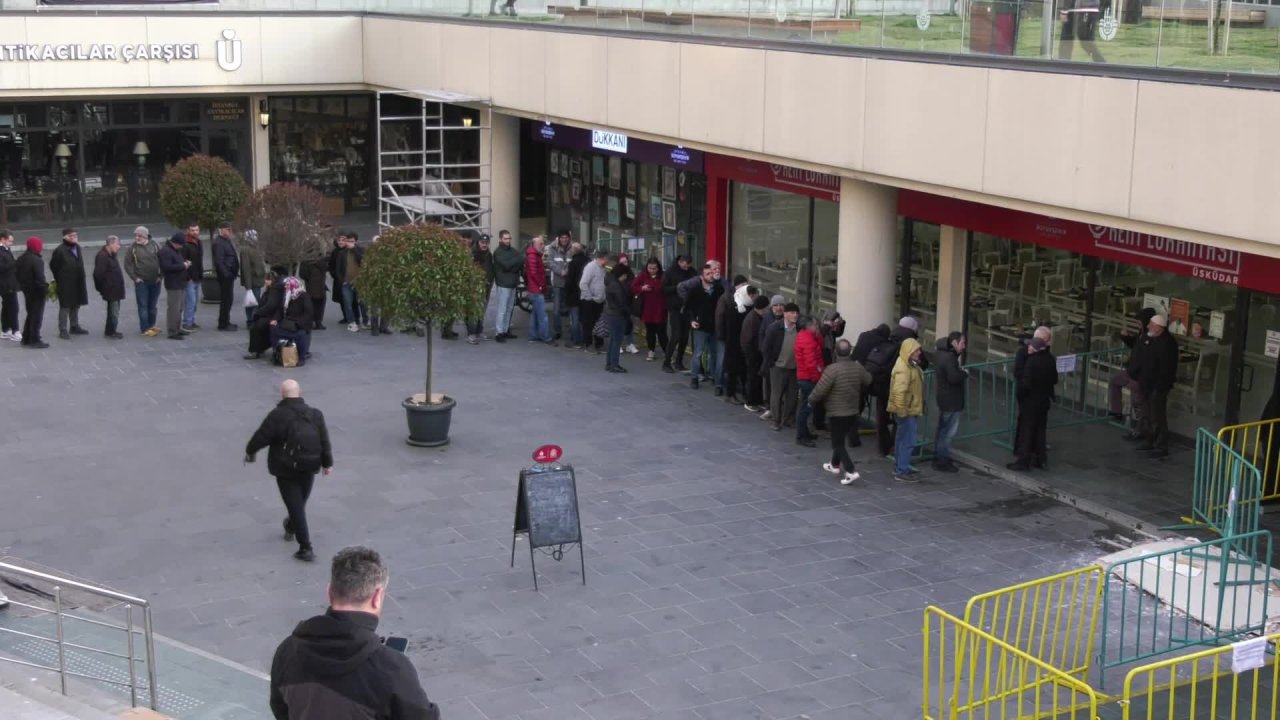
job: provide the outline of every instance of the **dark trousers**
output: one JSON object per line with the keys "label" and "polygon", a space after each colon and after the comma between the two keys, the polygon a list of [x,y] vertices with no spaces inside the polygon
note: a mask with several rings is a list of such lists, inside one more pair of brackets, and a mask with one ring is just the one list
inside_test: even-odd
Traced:
{"label": "dark trousers", "polygon": [[599,320],[603,311],[603,303],[583,300],[580,306],[580,313],[584,340],[584,344],[600,349],[603,343],[602,339],[594,335],[594,327]]}
{"label": "dark trousers", "polygon": [[878,445],[878,449],[881,456],[893,455],[895,443],[893,419],[888,412],[888,392],[886,388],[874,396]]}
{"label": "dark trousers", "polygon": [[104,331],[104,335],[111,336],[117,333],[118,329],[121,301],[118,300],[106,301],[106,317]]}
{"label": "dark trousers", "polygon": [[17,332],[19,329],[19,305],[16,291],[0,295],[0,331],[9,332]]}
{"label": "dark trousers", "polygon": [[855,465],[845,445],[856,447],[860,445],[858,416],[829,416],[827,419],[831,433],[832,455],[831,464],[838,467],[846,473],[855,472]]}
{"label": "dark trousers", "polygon": [[1138,382],[1130,376],[1126,370],[1121,370],[1111,376],[1109,383],[1109,409],[1111,413],[1119,415],[1123,413],[1123,391],[1127,388],[1130,394],[1130,401],[1135,421],[1141,424],[1144,415],[1143,400]]}
{"label": "dark trousers", "polygon": [[323,319],[325,314],[326,300],[324,296],[318,298],[312,297],[313,319],[313,328],[316,329],[323,327]]}
{"label": "dark trousers", "polygon": [[1015,453],[1019,465],[1026,466],[1033,464],[1043,465],[1047,463],[1047,422],[1049,411],[1049,402],[1040,407],[1034,403],[1025,403],[1020,406],[1017,422],[1017,442]]}
{"label": "dark trousers", "polygon": [[1168,411],[1168,390],[1149,390],[1146,396],[1147,423],[1150,431],[1146,436],[1147,441],[1151,444],[1154,449],[1167,451],[1169,442]]}
{"label": "dark trousers", "polygon": [[305,506],[312,491],[315,475],[311,474],[292,476],[278,476],[276,480],[281,497],[288,513],[288,529],[293,532],[300,548],[311,548],[311,540],[305,510]]}
{"label": "dark trousers", "polygon": [[780,368],[776,366],[770,369],[771,379],[771,409],[773,422],[778,425],[785,425],[794,420],[796,411],[799,391],[797,386],[796,371],[792,369]]}
{"label": "dark trousers", "polygon": [[746,395],[745,403],[758,407],[764,405],[763,384],[763,379],[761,375],[761,369],[762,357],[759,352],[752,352],[744,353]]}
{"label": "dark trousers", "polygon": [[673,364],[673,356],[676,363],[683,365],[683,361],[687,348],[689,336],[689,329],[686,319],[680,311],[668,311],[668,322],[670,330],[669,340],[666,351],[664,363],[668,365]]}
{"label": "dark trousers", "polygon": [[816,384],[816,381],[802,380],[797,382],[799,393],[799,405],[798,416],[796,426],[796,435],[797,439],[811,438],[812,434],[809,427],[809,420],[813,410],[808,402],[809,396]]}
{"label": "dark trousers", "polygon": [[665,323],[645,323],[647,345],[650,352],[661,352],[665,354],[669,344],[667,331]]}
{"label": "dark trousers", "polygon": [[167,334],[171,336],[180,334],[183,310],[186,293],[185,288],[166,289],[166,326]]}
{"label": "dark trousers", "polygon": [[232,276],[226,277],[222,276],[218,276],[219,296],[219,309],[217,325],[219,329],[228,327],[231,323],[230,319],[230,315],[233,304],[237,277]]}
{"label": "dark trousers", "polygon": [[44,293],[38,292],[24,292],[24,297],[27,313],[22,332],[23,336],[22,345],[32,345],[41,341],[41,331],[46,299]]}
{"label": "dark trousers", "polygon": [[726,357],[722,363],[725,395],[736,397],[741,390],[745,375],[745,361],[741,354],[740,346],[723,343],[724,353],[735,353],[736,357]]}

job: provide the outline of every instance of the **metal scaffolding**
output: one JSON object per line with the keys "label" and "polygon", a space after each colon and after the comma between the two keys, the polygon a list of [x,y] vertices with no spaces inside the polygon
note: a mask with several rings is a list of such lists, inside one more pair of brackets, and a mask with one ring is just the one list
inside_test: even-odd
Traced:
{"label": "metal scaffolding", "polygon": [[382,91],[377,93],[375,106],[378,156],[378,221],[381,228],[406,223],[433,222],[458,231],[489,232],[491,177],[490,173],[492,110],[488,100],[441,91]]}

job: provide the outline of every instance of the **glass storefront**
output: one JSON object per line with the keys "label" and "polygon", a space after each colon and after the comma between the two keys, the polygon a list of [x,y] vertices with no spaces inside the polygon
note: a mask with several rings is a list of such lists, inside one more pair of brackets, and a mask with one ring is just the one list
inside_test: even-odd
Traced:
{"label": "glass storefront", "polygon": [[[340,202],[343,211],[373,209],[375,196],[373,186],[372,95],[355,95],[285,96],[269,98],[270,177],[272,182],[296,182],[316,189],[328,198]],[[414,117],[420,110],[411,107]]]}
{"label": "glass storefront", "polygon": [[202,152],[226,159],[248,179],[250,172],[249,117],[247,97],[210,99],[93,100],[89,101],[0,104],[0,227],[38,227],[74,221],[130,222],[158,218],[157,189],[163,174],[179,160]]}
{"label": "glass storefront", "polygon": [[838,231],[838,203],[742,182],[734,182],[730,192],[730,275],[744,275],[751,284],[770,294],[781,294],[789,301],[796,302],[804,313],[818,313],[835,308]]}
{"label": "glass storefront", "polygon": [[[936,339],[937,300],[940,248],[940,226],[936,224],[899,217],[899,235],[902,239],[898,246],[898,269],[897,288],[904,315],[910,315],[920,320],[920,334],[926,348],[932,348]],[[909,249],[909,255],[904,255],[904,249]]]}

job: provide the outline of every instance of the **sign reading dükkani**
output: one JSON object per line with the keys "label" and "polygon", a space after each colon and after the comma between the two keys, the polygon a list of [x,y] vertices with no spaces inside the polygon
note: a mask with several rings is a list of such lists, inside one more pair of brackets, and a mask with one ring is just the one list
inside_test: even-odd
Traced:
{"label": "sign reading d\u00fckkani", "polygon": [[[0,43],[0,62],[55,62],[59,61],[118,62],[130,63],[141,61],[162,62],[193,61],[201,59],[200,43],[50,43],[22,44]],[[234,30],[223,30],[215,45],[215,59],[222,70],[230,72],[239,69],[243,62],[243,47]]]}

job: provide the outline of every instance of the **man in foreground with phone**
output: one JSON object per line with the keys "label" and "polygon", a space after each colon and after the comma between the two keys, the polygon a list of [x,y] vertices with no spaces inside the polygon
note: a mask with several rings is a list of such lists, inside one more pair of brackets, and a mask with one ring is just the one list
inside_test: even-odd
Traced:
{"label": "man in foreground with phone", "polygon": [[328,593],[329,608],[325,613],[299,623],[290,637],[281,642],[273,658],[270,676],[270,707],[276,720],[316,720],[364,717],[392,720],[439,720],[439,708],[427,698],[412,664],[404,654],[386,646],[375,632],[386,598],[389,573],[379,554],[370,548],[358,546],[343,549],[333,558]]}

